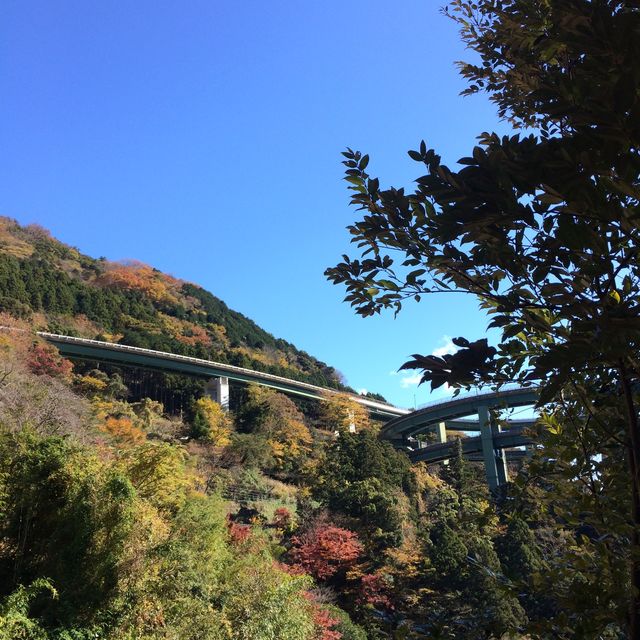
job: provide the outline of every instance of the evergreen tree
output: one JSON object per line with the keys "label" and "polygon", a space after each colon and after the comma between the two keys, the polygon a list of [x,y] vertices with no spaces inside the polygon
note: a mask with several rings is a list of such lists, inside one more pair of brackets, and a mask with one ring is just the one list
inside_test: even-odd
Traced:
{"label": "evergreen tree", "polygon": [[430,550],[429,557],[436,575],[435,580],[442,587],[450,589],[458,589],[464,584],[467,571],[467,560],[468,550],[461,536],[445,522],[441,521],[434,526],[430,533]]}
{"label": "evergreen tree", "polygon": [[499,560],[491,540],[484,536],[477,536],[470,546],[470,558],[471,564],[465,582],[463,596],[473,603],[474,632],[478,638],[489,637],[500,638],[505,634],[523,630],[527,622],[527,616],[515,595],[505,588],[502,583],[501,568]]}
{"label": "evergreen tree", "polygon": [[458,516],[461,519],[473,513],[477,513],[479,499],[487,497],[486,483],[478,480],[477,475],[471,464],[464,458],[461,438],[456,438],[453,457],[449,461],[449,465],[442,465],[441,474],[443,478],[453,489],[457,498]]}
{"label": "evergreen tree", "polygon": [[509,520],[506,530],[497,540],[497,548],[502,569],[506,576],[515,581],[529,581],[534,573],[542,569],[542,558],[533,533],[526,521],[517,515],[513,515]]}

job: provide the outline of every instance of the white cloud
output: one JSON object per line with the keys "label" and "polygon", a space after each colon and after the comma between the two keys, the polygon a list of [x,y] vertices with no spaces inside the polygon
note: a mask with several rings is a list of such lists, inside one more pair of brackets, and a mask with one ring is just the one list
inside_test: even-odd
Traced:
{"label": "white cloud", "polygon": [[[455,353],[458,349],[454,344],[451,337],[445,334],[440,340],[441,345],[437,347],[433,350],[431,355],[442,357],[443,355]],[[404,389],[416,386],[420,383],[423,373],[421,372],[409,375],[402,375],[399,380],[400,386]],[[450,389],[447,384],[446,386],[441,388],[447,395],[453,393],[453,389]],[[404,372],[390,371],[388,375],[395,376],[399,375]]]}
{"label": "white cloud", "polygon": [[421,379],[423,374],[420,372],[413,375],[407,376],[403,376],[400,380],[400,386],[403,388],[408,388],[412,386],[417,386]]}
{"label": "white cloud", "polygon": [[362,388],[358,390],[358,394],[361,395],[365,395],[369,392],[368,391],[366,388]]}
{"label": "white cloud", "polygon": [[451,337],[447,335],[443,335],[440,341],[443,344],[432,351],[432,355],[439,357],[446,355],[455,353],[459,349],[453,342]]}
{"label": "white cloud", "polygon": [[[454,344],[451,337],[445,334],[440,340],[440,345],[433,350],[431,355],[442,357],[443,355],[455,353],[458,349]],[[420,383],[423,373],[419,372],[411,375],[403,375],[399,381],[401,387],[405,389],[411,387],[416,386]],[[447,384],[445,387],[439,388],[448,395],[453,393],[453,389],[450,389]],[[398,375],[400,372],[390,372],[390,375]]]}
{"label": "white cloud", "polygon": [[450,387],[448,383],[446,383],[440,388],[442,391],[443,395],[452,395],[454,392],[454,388]]}

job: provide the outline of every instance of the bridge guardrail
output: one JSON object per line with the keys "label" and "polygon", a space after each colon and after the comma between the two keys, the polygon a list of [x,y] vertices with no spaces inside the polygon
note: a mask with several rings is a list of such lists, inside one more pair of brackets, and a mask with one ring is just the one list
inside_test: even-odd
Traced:
{"label": "bridge guardrail", "polygon": [[427,410],[451,403],[460,402],[473,399],[481,399],[484,397],[489,397],[502,394],[506,395],[511,392],[520,392],[524,390],[535,392],[538,388],[537,386],[525,387],[515,384],[510,384],[501,386],[498,390],[482,391],[477,391],[473,393],[466,393],[440,399],[420,405],[415,411]]}
{"label": "bridge guardrail", "polygon": [[242,374],[293,386],[315,392],[320,395],[326,393],[337,395],[347,395],[357,402],[370,408],[389,412],[399,416],[410,413],[410,411],[385,403],[369,400],[360,396],[343,392],[333,389],[322,387],[301,381],[295,380],[272,374],[205,359],[188,356],[128,345],[62,335],[45,332],[37,332],[37,335],[49,340],[81,345],[92,345],[116,351],[125,351],[182,362],[190,363],[206,367],[214,367],[234,373]]}

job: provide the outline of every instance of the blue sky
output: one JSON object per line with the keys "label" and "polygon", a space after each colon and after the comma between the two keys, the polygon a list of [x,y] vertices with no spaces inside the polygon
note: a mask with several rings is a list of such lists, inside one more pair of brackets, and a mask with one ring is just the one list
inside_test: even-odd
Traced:
{"label": "blue sky", "polygon": [[342,302],[343,290],[326,282],[322,272],[350,249],[345,226],[355,219],[343,178],[340,152],[347,146],[371,154],[370,173],[381,176],[383,185],[408,186],[421,172],[405,153],[423,138],[451,165],[470,150],[478,134],[487,130],[508,131],[485,97],[461,98],[462,83],[453,61],[470,57],[459,41],[455,25],[439,13],[440,1],[353,0],[349,2],[251,1],[47,1],[4,0],[0,12],[0,213],[24,223],[36,222],[50,229],[55,236],[91,255],[114,259],[137,258],[175,276],[199,283],[275,335],[288,340],[340,370],[354,388],[377,391],[404,407],[430,401],[429,390],[395,372],[411,353],[429,353],[447,346],[450,336],[482,337],[486,322],[473,299],[451,295],[408,305],[395,321],[392,315],[361,320]]}

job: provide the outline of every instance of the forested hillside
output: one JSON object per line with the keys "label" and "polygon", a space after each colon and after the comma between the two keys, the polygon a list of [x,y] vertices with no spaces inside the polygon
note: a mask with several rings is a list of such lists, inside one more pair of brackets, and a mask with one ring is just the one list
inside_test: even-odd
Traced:
{"label": "forested hillside", "polygon": [[494,570],[532,574],[533,568],[501,553],[502,549],[542,559],[527,523],[520,523],[521,539],[503,542],[509,516],[489,506],[487,491],[461,459],[439,478],[377,438],[379,426],[349,396],[337,396],[323,403],[301,404],[264,387],[245,387],[233,413],[226,413],[190,379],[66,360],[34,334],[38,328],[211,358],[337,386],[336,372],[281,340],[277,340],[204,290],[139,264],[120,264],[89,258],[51,238],[45,231],[3,219],[0,229],[0,506],[0,639],[58,640],[183,638],[189,640],[359,640],[395,637],[431,637],[432,632],[473,638],[500,633],[526,620],[529,610],[513,595],[501,596],[499,585],[465,557],[476,554]]}
{"label": "forested hillside", "polygon": [[191,640],[359,640],[396,637],[419,638],[455,630],[458,638],[481,638],[524,622],[527,612],[514,595],[502,595],[499,584],[482,567],[467,563],[468,554],[478,555],[493,569],[528,578],[543,555],[526,523],[516,520],[521,538],[508,538],[510,509],[494,511],[476,473],[459,458],[442,477],[428,473],[377,437],[378,426],[348,395],[327,400],[310,418],[288,398],[267,388],[248,387],[240,410],[231,415],[206,396],[195,399],[184,418],[168,415],[161,403],[145,397],[135,400],[119,373],[74,366],[31,332],[28,323],[4,312],[0,318],[0,480],[0,639],[64,640],[169,638]]}
{"label": "forested hillside", "polygon": [[[140,265],[123,265],[87,258],[36,228],[23,228],[5,219],[2,226],[0,340],[0,640],[365,640],[437,638],[464,640],[551,638],[621,639],[629,590],[626,549],[603,538],[585,517],[592,505],[581,485],[550,469],[565,462],[560,418],[546,416],[547,432],[535,435],[543,445],[514,482],[490,496],[480,467],[463,459],[461,446],[447,466],[411,465],[406,455],[378,437],[379,425],[348,395],[333,395],[322,402],[298,403],[266,387],[244,386],[232,412],[226,412],[187,377],[164,376],[149,383],[142,372],[67,360],[33,331],[39,328],[248,363],[300,376],[332,375],[333,371],[271,336],[203,290]],[[599,465],[601,477],[616,480],[621,465],[620,452],[612,448]],[[623,514],[624,492],[615,491],[605,514]],[[159,401],[156,389],[163,389],[170,404]]]}
{"label": "forested hillside", "polygon": [[[388,638],[453,638],[458,639],[575,637],[548,634],[571,600],[574,612],[565,618],[567,627],[579,625],[592,599],[583,600],[578,590],[590,573],[587,558],[584,572],[571,575],[560,573],[565,560],[590,549],[575,527],[549,509],[544,497],[549,486],[534,479],[490,497],[480,468],[464,461],[461,454],[441,469],[410,464],[407,457],[382,440],[365,410],[346,395],[333,397],[307,416],[288,398],[265,387],[249,387],[237,412],[226,413],[206,395],[195,399],[185,416],[168,415],[160,402],[133,394],[118,372],[75,367],[31,332],[28,323],[4,312],[0,318],[0,440],[0,640],[380,640]],[[618,571],[600,575],[600,590],[625,589]]]}
{"label": "forested hillside", "polygon": [[328,387],[343,388],[335,370],[282,339],[277,339],[240,313],[229,309],[225,303],[197,285],[183,281],[138,262],[116,263],[89,257],[51,237],[47,231],[35,225],[23,227],[10,219],[0,217],[0,310],[29,320],[35,328],[85,337],[101,339],[214,360],[298,379]]}

